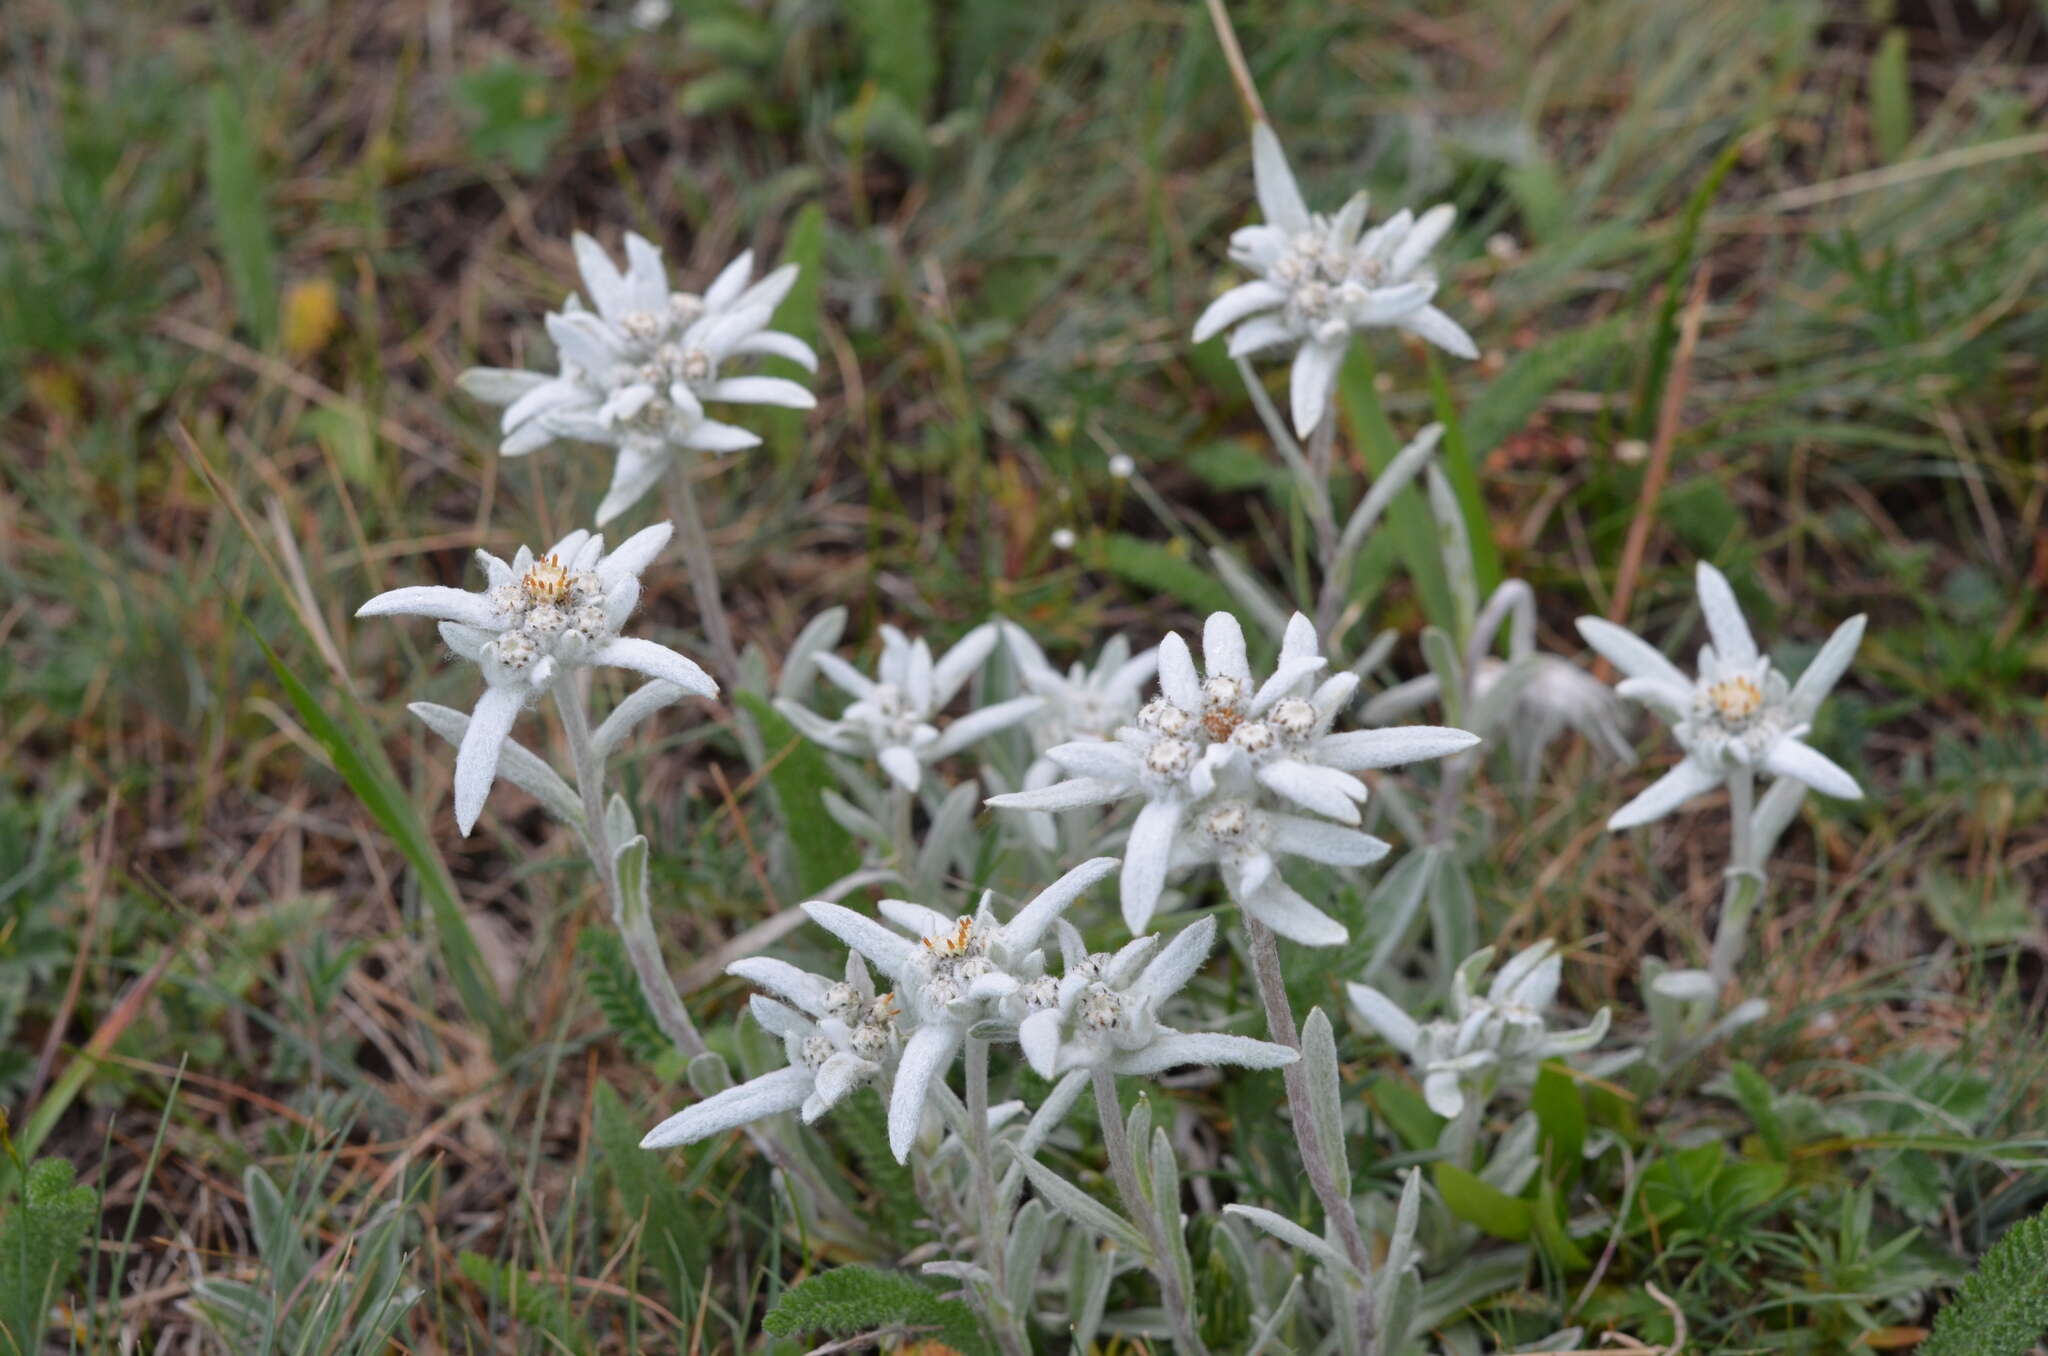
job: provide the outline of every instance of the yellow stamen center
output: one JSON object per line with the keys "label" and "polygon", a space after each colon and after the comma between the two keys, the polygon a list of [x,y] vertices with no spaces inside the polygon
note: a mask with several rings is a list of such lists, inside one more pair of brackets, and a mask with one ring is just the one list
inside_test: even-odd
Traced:
{"label": "yellow stamen center", "polygon": [[1715,682],[1708,689],[1708,698],[1721,719],[1729,723],[1741,723],[1755,716],[1763,704],[1763,694],[1758,684],[1745,674]]}
{"label": "yellow stamen center", "polygon": [[560,604],[567,599],[570,591],[570,573],[552,554],[535,562],[520,582],[530,602],[536,604]]}

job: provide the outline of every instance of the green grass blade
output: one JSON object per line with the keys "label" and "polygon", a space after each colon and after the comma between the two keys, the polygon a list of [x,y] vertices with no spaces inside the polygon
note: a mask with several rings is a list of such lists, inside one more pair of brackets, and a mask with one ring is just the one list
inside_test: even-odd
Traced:
{"label": "green grass blade", "polygon": [[[1396,496],[1379,529],[1393,537],[1403,564],[1415,586],[1428,620],[1451,631],[1456,626],[1456,610],[1442,561],[1430,508],[1419,489],[1411,485]],[[1339,377],[1339,396],[1350,434],[1375,475],[1384,470],[1404,444],[1387,417],[1374,384],[1374,368],[1363,344],[1353,344],[1349,348]]]}
{"label": "green grass blade", "polygon": [[276,251],[270,227],[265,187],[251,133],[250,109],[226,85],[217,83],[209,92],[207,104],[207,178],[218,243],[244,326],[267,348],[274,340],[279,319]]}
{"label": "green grass blade", "polygon": [[344,696],[355,730],[348,729],[321,705],[307,685],[292,671],[252,626],[251,630],[270,667],[307,730],[326,753],[332,765],[414,869],[433,920],[444,962],[467,1011],[491,1030],[496,1044],[504,1045],[512,1039],[508,1018],[485,967],[482,956],[460,904],[454,881],[419,817],[401,790],[378,741],[368,732],[350,700]]}

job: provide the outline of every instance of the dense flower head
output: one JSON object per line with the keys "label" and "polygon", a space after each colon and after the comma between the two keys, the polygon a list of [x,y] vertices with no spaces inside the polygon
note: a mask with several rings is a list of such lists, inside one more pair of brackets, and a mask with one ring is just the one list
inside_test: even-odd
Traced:
{"label": "dense flower head", "polygon": [[775,996],[754,995],[748,1008],[762,1027],[783,1041],[787,1067],[717,1093],[664,1120],[644,1137],[640,1147],[651,1149],[687,1144],[770,1115],[797,1109],[806,1123],[816,1120],[852,1092],[886,1077],[901,1055],[898,1013],[892,994],[877,994],[861,958],[851,955],[844,979],[835,983],[772,958],[748,958],[734,963],[727,970]]}
{"label": "dense flower head", "polygon": [[1368,198],[1360,192],[1332,217],[1309,212],[1276,135],[1263,120],[1253,127],[1254,176],[1264,222],[1233,233],[1230,257],[1259,278],[1225,292],[1199,317],[1192,337],[1198,343],[1234,326],[1228,350],[1234,358],[1282,346],[1296,349],[1290,384],[1293,423],[1304,438],[1323,421],[1339,363],[1354,331],[1396,325],[1462,358],[1478,356],[1467,332],[1430,303],[1438,287],[1427,257],[1454,222],[1455,209],[1441,204],[1417,217],[1405,209],[1377,227],[1365,230]]}
{"label": "dense flower head", "polygon": [[1198,972],[1213,945],[1216,927],[1214,916],[1202,918],[1161,947],[1157,934],[1138,938],[1114,953],[1087,953],[1077,931],[1061,919],[1060,929],[1064,968],[1057,980],[1047,977],[1027,993],[1018,1038],[1026,1059],[1046,1079],[1077,1069],[1102,1069],[1126,1075],[1153,1075],[1181,1066],[1226,1064],[1254,1068],[1276,1068],[1296,1061],[1298,1053],[1284,1045],[1234,1035],[1177,1030],[1160,1022],[1159,1011]]}
{"label": "dense flower head", "polygon": [[924,767],[1035,714],[1044,702],[1036,695],[1014,698],[959,717],[941,730],[939,716],[991,654],[1000,636],[995,624],[986,623],[974,628],[937,660],[925,640],[913,640],[893,626],[881,626],[882,653],[873,679],[832,653],[820,653],[813,658],[819,672],[853,699],[836,719],[828,719],[795,702],[781,699],[775,704],[801,734],[837,753],[875,759],[897,786],[912,792],[920,786]]}
{"label": "dense flower head", "polygon": [[465,835],[472,828],[496,773],[501,749],[520,710],[577,668],[605,665],[633,670],[700,696],[715,696],[717,686],[695,662],[659,644],[618,634],[640,599],[639,576],[665,545],[673,528],[665,522],[636,533],[607,555],[603,536],[577,530],[539,557],[523,545],[509,563],[483,550],[476,553],[488,584],[481,593],[432,585],[388,590],[359,607],[357,617],[408,614],[437,619],[449,649],[478,665],[488,685],[468,721],[458,754],[455,793],[458,824]]}
{"label": "dense flower head", "polygon": [[1134,933],[1144,933],[1173,867],[1217,862],[1236,902],[1279,934],[1308,945],[1335,945],[1346,939],[1346,930],[1286,885],[1272,866],[1278,852],[1345,866],[1363,864],[1384,855],[1387,845],[1357,829],[1368,788],[1357,772],[1455,753],[1477,742],[1469,733],[1436,727],[1332,733],[1332,724],[1356,694],[1357,675],[1342,672],[1309,686],[1327,665],[1310,622],[1297,613],[1286,627],[1273,673],[1261,680],[1252,673],[1242,628],[1235,618],[1219,611],[1204,623],[1202,670],[1180,636],[1169,633],[1158,650],[1159,691],[1111,741],[1081,740],[1054,747],[1046,755],[1070,775],[1059,783],[989,798],[999,808],[1052,812],[1138,797],[1144,801],[1130,828],[1120,886],[1125,921]]}
{"label": "dense flower head", "polygon": [[759,436],[706,415],[707,404],[768,404],[808,410],[816,401],[801,384],[782,378],[724,373],[727,363],[746,356],[779,355],[815,372],[816,356],[800,339],[768,328],[774,312],[797,278],[797,267],[787,264],[754,283],[751,251],[732,261],[702,295],[670,290],[659,248],[633,232],[625,235],[626,269],[620,270],[595,240],[579,231],[572,242],[590,305],[571,295],[561,311],[546,316],[546,329],[558,348],[559,370],[553,375],[484,367],[464,373],[462,387],[480,399],[503,406],[501,455],[517,457],[564,438],[613,446],[619,453],[612,483],[595,517],[601,525],[634,503],[661,478],[677,450],[729,452],[756,446]]}
{"label": "dense flower head", "polygon": [[1795,684],[1787,681],[1756,644],[1726,578],[1703,561],[1696,570],[1697,588],[1711,640],[1699,652],[1697,675],[1689,677],[1647,643],[1619,626],[1597,618],[1580,618],[1579,628],[1586,641],[1625,675],[1616,693],[1649,706],[1670,724],[1687,757],[1609,819],[1609,828],[1619,829],[1652,822],[1725,781],[1731,771],[1741,769],[1793,780],[1831,796],[1860,799],[1861,788],[1849,773],[1803,740],[1820,705],[1846,670],[1861,639],[1865,619],[1859,615],[1840,625]]}
{"label": "dense flower head", "polygon": [[905,1037],[889,1097],[889,1133],[892,1152],[903,1162],[917,1134],[934,1080],[943,1078],[974,1023],[985,1018],[1016,1022],[1044,988],[1045,958],[1040,943],[1046,931],[1083,892],[1115,870],[1115,858],[1096,858],[1075,867],[1038,894],[1006,922],[997,920],[992,895],[984,894],[974,914],[955,916],[907,901],[886,899],[877,907],[902,933],[839,905],[816,900],[803,906],[812,919],[876,966],[891,982]]}
{"label": "dense flower head", "polygon": [[1355,1010],[1388,1042],[1407,1056],[1423,1080],[1426,1101],[1440,1116],[1457,1117],[1473,1096],[1481,1105],[1497,1086],[1528,1086],[1545,1060],[1592,1048],[1604,1037],[1609,1023],[1609,1010],[1601,1009],[1587,1026],[1571,1031],[1551,1033],[1546,1014],[1554,1002],[1561,978],[1561,958],[1547,939],[1524,950],[1505,963],[1484,995],[1474,991],[1474,979],[1491,961],[1495,951],[1487,947],[1467,958],[1453,974],[1451,1015],[1426,1023],[1418,1023],[1378,989],[1357,982],[1346,986]]}

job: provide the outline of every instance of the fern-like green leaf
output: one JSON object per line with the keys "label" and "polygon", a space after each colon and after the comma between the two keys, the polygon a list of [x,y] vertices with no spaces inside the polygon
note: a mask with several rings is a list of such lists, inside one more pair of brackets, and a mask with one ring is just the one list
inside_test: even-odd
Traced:
{"label": "fern-like green leaf", "polygon": [[97,1211],[97,1195],[90,1187],[73,1185],[74,1169],[68,1161],[46,1157],[30,1166],[21,1198],[0,1220],[0,1356],[27,1356],[42,1350],[42,1331],[53,1301],[61,1295],[79,1259],[81,1247]]}
{"label": "fern-like green leaf", "polygon": [[1938,1314],[1930,1338],[1919,1350],[1919,1356],[2025,1356],[2048,1330],[2048,1210],[2014,1225],[1986,1254],[1954,1299]]}
{"label": "fern-like green leaf", "polygon": [[619,936],[603,926],[587,926],[578,933],[577,947],[583,961],[587,986],[610,1027],[630,1056],[646,1065],[658,1065],[673,1052],[647,1005]]}
{"label": "fern-like green leaf", "polygon": [[911,1169],[897,1162],[888,1145],[885,1108],[877,1091],[869,1089],[841,1104],[832,1120],[832,1129],[852,1151],[859,1164],[862,1177],[872,1190],[876,1219],[884,1235],[906,1251],[924,1236],[903,1204],[918,1200]]}
{"label": "fern-like green leaf", "polygon": [[908,1275],[858,1266],[848,1266],[814,1275],[785,1292],[766,1316],[762,1326],[768,1334],[781,1337],[820,1332],[839,1338],[892,1329],[936,1340],[967,1356],[987,1356],[991,1349],[972,1310],[962,1301],[943,1299]]}

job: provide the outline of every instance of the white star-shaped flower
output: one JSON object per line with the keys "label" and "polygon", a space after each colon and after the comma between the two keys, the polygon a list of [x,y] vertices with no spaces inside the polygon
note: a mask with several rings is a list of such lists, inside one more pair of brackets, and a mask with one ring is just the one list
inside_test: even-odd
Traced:
{"label": "white star-shaped flower", "polygon": [[803,340],[767,328],[775,310],[797,279],[796,265],[786,265],[752,283],[753,255],[746,251],[725,268],[702,296],[671,291],[658,247],[633,232],[625,236],[627,267],[621,272],[594,238],[579,232],[572,241],[592,310],[571,295],[562,311],[548,314],[545,325],[558,350],[559,370],[554,376],[511,369],[473,368],[459,379],[464,390],[486,402],[503,405],[501,455],[520,456],[563,438],[617,447],[613,481],[595,516],[600,526],[634,503],[660,480],[678,450],[732,452],[759,445],[758,435],[706,416],[706,403],[814,408],[815,398],[800,384],[780,377],[721,375],[724,364],[744,356],[779,355],[815,373],[817,357]]}
{"label": "white star-shaped flower", "polygon": [[1687,757],[1609,818],[1608,828],[1617,830],[1652,822],[1724,782],[1731,770],[1742,768],[1791,779],[1830,796],[1858,800],[1862,789],[1849,773],[1803,740],[1818,708],[1846,670],[1860,642],[1866,619],[1859,614],[1840,625],[1795,683],[1789,683],[1759,650],[1725,576],[1704,561],[1697,568],[1697,588],[1711,640],[1699,650],[1698,676],[1690,678],[1644,640],[1611,622],[1586,616],[1576,623],[1585,641],[1626,675],[1615,691],[1652,709],[1671,726]]}
{"label": "white star-shaped flower", "polygon": [[977,626],[936,661],[924,639],[912,641],[892,625],[880,627],[883,647],[875,678],[871,679],[837,656],[823,651],[812,658],[819,672],[854,699],[834,721],[790,700],[778,700],[775,705],[801,734],[837,753],[875,759],[897,785],[912,792],[920,786],[924,767],[1031,716],[1043,703],[1038,696],[1019,697],[963,715],[942,729],[934,722],[989,656],[1000,638],[994,623]]}
{"label": "white star-shaped flower", "polygon": [[776,998],[754,995],[749,1009],[764,1028],[784,1041],[788,1067],[721,1091],[664,1120],[643,1138],[640,1148],[655,1149],[687,1144],[781,1112],[796,1110],[808,1125],[853,1091],[883,1077],[899,1056],[901,1044],[893,995],[875,993],[859,957],[849,957],[847,979],[837,984],[777,960],[753,957],[732,964],[727,971],[775,994]]}
{"label": "white star-shaped flower", "polygon": [[1379,226],[1366,231],[1367,195],[1358,193],[1333,217],[1310,213],[1275,133],[1262,120],[1253,127],[1253,168],[1263,223],[1235,231],[1229,248],[1233,261],[1260,276],[1219,296],[1197,321],[1192,337],[1197,344],[1235,325],[1228,349],[1233,358],[1287,345],[1296,348],[1290,380],[1292,418],[1298,435],[1305,437],[1324,419],[1339,365],[1353,332],[1394,325],[1462,358],[1478,356],[1469,334],[1430,302],[1438,286],[1427,257],[1454,221],[1455,211],[1448,203],[1431,208],[1419,218],[1405,209]]}
{"label": "white star-shaped flower", "polygon": [[1113,954],[1087,954],[1078,933],[1061,919],[1064,972],[1058,979],[1047,976],[1026,987],[1018,1038],[1026,1059],[1047,1080],[1072,1070],[1104,1068],[1117,1074],[1152,1075],[1188,1065],[1228,1065],[1259,1069],[1277,1068],[1297,1061],[1299,1053],[1284,1045],[1231,1034],[1181,1031],[1160,1023],[1157,1010],[1184,986],[1202,966],[1213,945],[1217,923],[1211,915],[1186,928],[1161,949],[1157,934],[1139,938]]}
{"label": "white star-shaped flower", "polygon": [[[989,798],[995,807],[1054,812],[1141,796],[1145,801],[1129,831],[1121,883],[1123,916],[1134,934],[1145,931],[1175,861],[1235,860],[1233,850],[1188,841],[1199,806],[1216,809],[1266,793],[1351,826],[1358,823],[1367,788],[1356,772],[1453,754],[1478,742],[1470,733],[1436,726],[1331,733],[1331,723],[1356,690],[1356,675],[1336,674],[1304,697],[1299,690],[1326,666],[1311,623],[1299,613],[1288,622],[1273,675],[1255,682],[1239,621],[1220,611],[1206,619],[1203,638],[1204,672],[1198,671],[1185,641],[1170,633],[1159,646],[1159,695],[1110,741],[1078,741],[1054,747],[1046,755],[1071,775],[1055,785]],[[1341,942],[1344,929],[1311,907],[1308,916],[1267,888],[1236,899],[1271,902],[1275,929],[1299,940],[1310,934]],[[1385,848],[1360,832],[1348,848],[1317,841],[1321,860],[1371,860]],[[1289,829],[1285,852],[1316,856],[1291,844],[1309,842]],[[1243,877],[1263,886],[1270,872]],[[1289,816],[1259,822],[1284,826]]]}
{"label": "white star-shaped flower", "polygon": [[975,915],[953,917],[908,901],[885,900],[878,906],[885,917],[913,935],[908,938],[843,906],[816,900],[802,906],[811,918],[870,961],[892,980],[907,1036],[890,1095],[889,1132],[891,1148],[899,1162],[905,1161],[918,1130],[933,1079],[942,1079],[975,1022],[986,1017],[1017,1016],[1022,991],[1044,974],[1044,956],[1038,945],[1047,929],[1080,895],[1115,869],[1117,859],[1104,857],[1082,863],[1048,886],[1006,923],[997,922],[989,893],[984,895]]}
{"label": "white star-shaped flower", "polygon": [[1587,1026],[1568,1032],[1550,1033],[1545,1014],[1555,1000],[1561,977],[1561,961],[1552,942],[1544,940],[1520,952],[1504,965],[1483,997],[1473,992],[1473,980],[1490,963],[1495,951],[1487,947],[1467,958],[1454,973],[1451,1016],[1421,1025],[1383,993],[1365,984],[1348,983],[1347,992],[1358,1014],[1395,1048],[1406,1054],[1423,1079],[1425,1100],[1440,1116],[1457,1117],[1471,1095],[1482,1104],[1497,1086],[1528,1087],[1546,1059],[1590,1049],[1604,1037],[1609,1024],[1609,1011],[1603,1007]]}
{"label": "white star-shaped flower", "polygon": [[438,619],[443,638],[455,653],[478,664],[488,687],[472,711],[458,751],[454,789],[458,827],[466,836],[472,829],[496,775],[501,749],[519,712],[573,669],[591,666],[628,668],[706,698],[716,694],[717,686],[698,664],[665,646],[617,634],[640,598],[639,575],[667,543],[673,526],[663,522],[634,534],[607,556],[602,537],[586,531],[571,533],[540,559],[523,545],[510,564],[480,549],[477,554],[489,586],[481,593],[440,586],[416,586],[387,591],[360,606],[357,617],[406,614]]}

